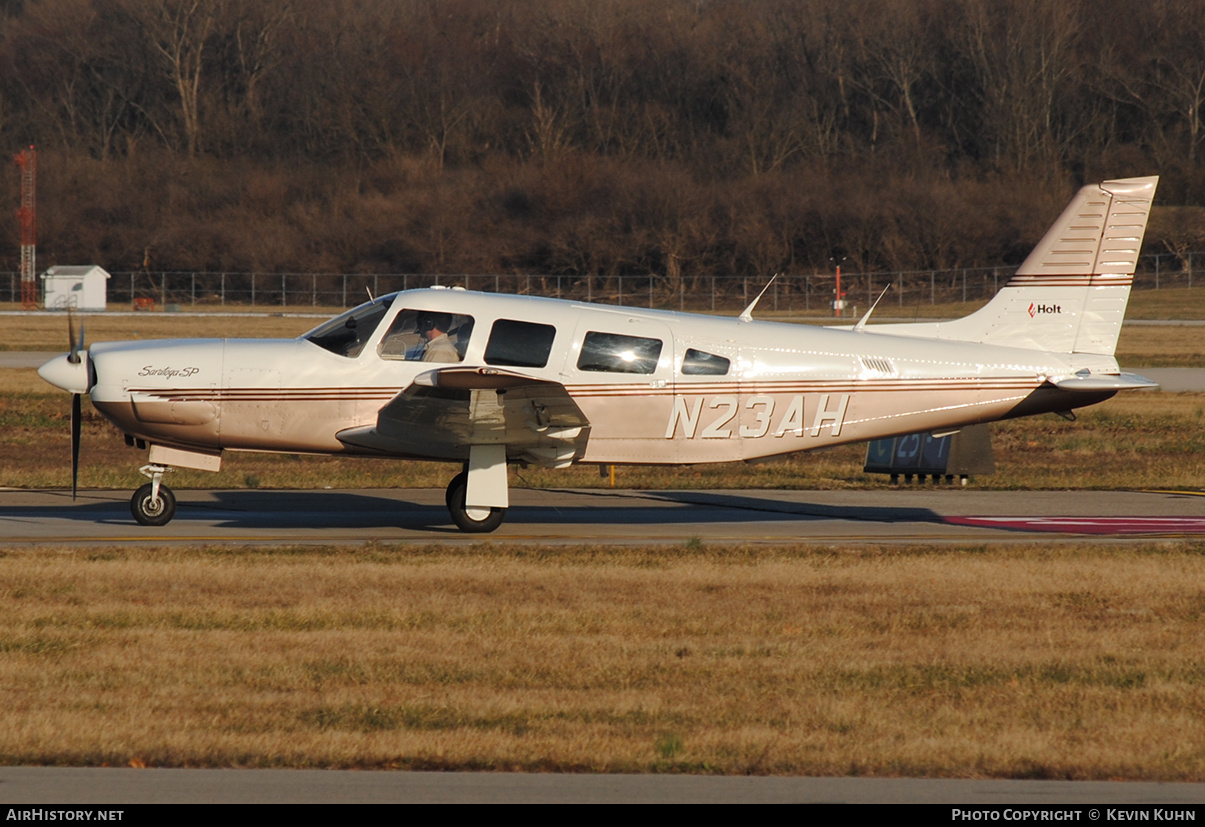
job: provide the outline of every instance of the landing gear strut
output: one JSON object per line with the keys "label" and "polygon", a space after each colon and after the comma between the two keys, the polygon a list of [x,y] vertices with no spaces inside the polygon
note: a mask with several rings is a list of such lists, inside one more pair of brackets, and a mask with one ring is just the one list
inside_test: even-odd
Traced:
{"label": "landing gear strut", "polygon": [[448,491],[443,500],[448,504],[448,513],[452,515],[452,520],[460,530],[470,534],[488,534],[502,524],[506,517],[506,509],[494,507],[484,508],[466,508],[464,502],[465,493],[469,487],[469,471],[460,471],[448,485]]}
{"label": "landing gear strut", "polygon": [[145,526],[162,526],[171,521],[176,511],[176,501],[174,495],[168,487],[161,484],[162,476],[172,469],[166,466],[152,464],[142,467],[139,472],[151,478],[151,482],[140,487],[134,494],[130,501],[131,513],[138,523]]}

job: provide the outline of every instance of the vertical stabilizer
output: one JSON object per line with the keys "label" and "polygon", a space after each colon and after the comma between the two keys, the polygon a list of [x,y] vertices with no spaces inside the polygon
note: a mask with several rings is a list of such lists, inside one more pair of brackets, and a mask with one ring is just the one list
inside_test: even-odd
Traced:
{"label": "vertical stabilizer", "polygon": [[1007,345],[1064,353],[1084,353],[1110,355],[1114,353],[1158,180],[1156,176],[1108,181],[1082,188],[1005,286],[984,308],[960,320],[936,324],[884,325],[871,328],[877,332]]}

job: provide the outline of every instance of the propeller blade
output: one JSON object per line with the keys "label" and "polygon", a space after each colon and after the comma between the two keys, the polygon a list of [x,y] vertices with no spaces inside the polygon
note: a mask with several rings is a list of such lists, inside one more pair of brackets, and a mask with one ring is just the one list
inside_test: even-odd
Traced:
{"label": "propeller blade", "polygon": [[81,405],[81,394],[72,394],[71,427],[72,471],[72,488],[73,502],[76,498],[79,466],[79,456],[81,437],[82,418]]}
{"label": "propeller blade", "polygon": [[74,331],[74,312],[68,307],[67,317],[69,340],[69,352],[68,361],[73,364],[78,364],[80,360],[79,351],[76,345],[76,339]]}

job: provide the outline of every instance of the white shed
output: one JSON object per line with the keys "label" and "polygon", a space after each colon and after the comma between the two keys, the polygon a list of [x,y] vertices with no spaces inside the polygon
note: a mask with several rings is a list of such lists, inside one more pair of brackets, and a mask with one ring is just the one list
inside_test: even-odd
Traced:
{"label": "white shed", "polygon": [[45,308],[49,310],[64,310],[70,308],[92,311],[105,311],[107,301],[107,281],[110,277],[109,273],[99,266],[55,266],[48,269],[43,275]]}

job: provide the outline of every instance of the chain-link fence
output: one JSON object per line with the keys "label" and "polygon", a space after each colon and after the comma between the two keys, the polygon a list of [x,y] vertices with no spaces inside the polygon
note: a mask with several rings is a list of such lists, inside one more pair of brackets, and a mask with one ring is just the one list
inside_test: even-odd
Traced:
{"label": "chain-link fence", "polygon": [[[726,311],[743,308],[765,287],[769,277],[733,276],[670,277],[650,275],[489,275],[158,272],[111,272],[106,299],[111,310],[120,306],[171,309],[230,307],[303,311],[307,308],[343,308],[392,291],[440,285],[457,286],[472,290],[544,296],[610,304],[693,311]],[[881,301],[880,313],[893,306],[905,307],[988,300],[1011,277],[1015,266],[879,273],[843,273],[839,282],[849,316],[870,305],[889,285],[893,291]],[[831,313],[837,290],[837,274],[782,274],[770,285],[759,306],[764,311],[816,313]],[[1194,260],[1205,263],[1205,254],[1191,253],[1182,255],[1156,254],[1141,257],[1134,289],[1152,289],[1201,286],[1205,274],[1194,274]],[[21,288],[18,273],[0,273],[0,302],[20,302]]]}

